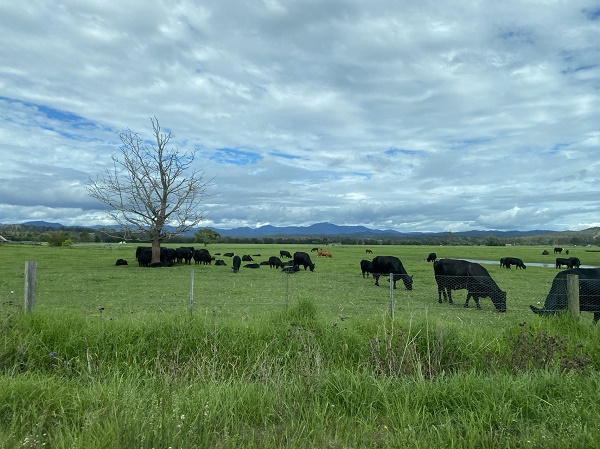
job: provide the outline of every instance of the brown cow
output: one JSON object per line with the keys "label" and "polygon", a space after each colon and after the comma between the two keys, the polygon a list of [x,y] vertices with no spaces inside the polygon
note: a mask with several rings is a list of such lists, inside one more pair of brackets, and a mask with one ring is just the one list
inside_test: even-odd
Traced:
{"label": "brown cow", "polygon": [[318,252],[318,257],[325,256],[323,257],[331,258],[332,256],[330,252],[319,249]]}
{"label": "brown cow", "polygon": [[366,249],[366,254],[373,254],[373,251],[369,249]]}

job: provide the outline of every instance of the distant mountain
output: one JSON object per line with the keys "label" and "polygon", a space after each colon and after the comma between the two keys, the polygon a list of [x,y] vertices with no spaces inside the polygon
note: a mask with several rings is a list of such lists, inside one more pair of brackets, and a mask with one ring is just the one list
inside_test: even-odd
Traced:
{"label": "distant mountain", "polygon": [[219,232],[222,236],[231,237],[269,237],[297,235],[310,236],[321,236],[348,235],[380,237],[387,235],[393,235],[397,236],[405,234],[400,232],[391,230],[375,230],[367,228],[363,226],[341,226],[329,223],[317,223],[306,227],[302,226],[295,226],[277,227],[270,225],[261,226],[257,228],[243,227],[231,229],[210,228]]}
{"label": "distant mountain", "polygon": [[32,221],[28,222],[22,223],[23,225],[34,226],[43,227],[58,228],[65,227],[65,226],[59,223],[55,223],[42,221]]}
{"label": "distant mountain", "polygon": [[[343,226],[324,222],[313,224],[309,226],[292,226],[278,227],[270,225],[261,226],[256,228],[244,227],[229,229],[210,227],[224,237],[256,238],[269,237],[300,236],[313,236],[317,237],[330,236],[350,236],[358,238],[389,238],[408,237],[417,239],[434,236],[447,235],[463,236],[477,238],[484,238],[490,236],[510,238],[517,237],[525,237],[548,234],[555,234],[560,231],[541,230],[521,231],[490,231],[476,230],[457,232],[415,232],[405,233],[393,230],[380,230],[372,229],[362,226]],[[61,224],[42,221],[29,221],[21,225],[51,228],[79,228],[98,229],[108,227],[96,225],[87,227],[81,226],[65,226]],[[185,234],[189,236],[194,236],[195,229]]]}

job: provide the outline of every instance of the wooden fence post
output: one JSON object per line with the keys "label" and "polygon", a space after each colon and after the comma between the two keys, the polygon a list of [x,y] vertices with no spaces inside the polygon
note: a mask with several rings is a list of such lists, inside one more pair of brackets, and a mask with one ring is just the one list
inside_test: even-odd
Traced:
{"label": "wooden fence post", "polygon": [[36,288],[37,280],[36,276],[37,266],[37,261],[27,261],[25,264],[24,304],[25,311],[28,312],[32,311],[35,305],[36,299]]}
{"label": "wooden fence post", "polygon": [[580,317],[579,285],[579,275],[567,274],[567,299],[568,307],[569,311],[574,318],[579,319]]}

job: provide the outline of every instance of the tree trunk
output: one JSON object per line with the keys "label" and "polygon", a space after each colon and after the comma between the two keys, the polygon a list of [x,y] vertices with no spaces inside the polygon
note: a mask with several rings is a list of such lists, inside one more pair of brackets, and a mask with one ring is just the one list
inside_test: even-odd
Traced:
{"label": "tree trunk", "polygon": [[160,262],[160,239],[156,237],[152,239],[152,256],[151,263],[156,263]]}

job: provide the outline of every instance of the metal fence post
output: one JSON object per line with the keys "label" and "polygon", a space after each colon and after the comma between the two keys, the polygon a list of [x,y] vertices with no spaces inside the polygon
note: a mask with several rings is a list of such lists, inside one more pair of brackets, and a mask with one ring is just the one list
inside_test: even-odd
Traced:
{"label": "metal fence post", "polygon": [[25,264],[24,304],[25,311],[28,312],[32,311],[35,305],[36,299],[36,290],[37,280],[36,276],[37,266],[37,261],[27,261]]}
{"label": "metal fence post", "polygon": [[192,312],[194,303],[194,269],[191,269],[190,291],[190,295],[189,308],[190,312]]}
{"label": "metal fence post", "polygon": [[567,276],[567,296],[568,308],[570,313],[573,318],[580,319],[580,310],[579,287],[579,275],[569,274]]}

